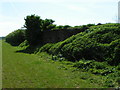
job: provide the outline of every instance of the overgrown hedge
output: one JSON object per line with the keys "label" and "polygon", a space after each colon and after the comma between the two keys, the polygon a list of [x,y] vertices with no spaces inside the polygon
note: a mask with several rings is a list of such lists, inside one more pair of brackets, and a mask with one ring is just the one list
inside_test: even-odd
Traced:
{"label": "overgrown hedge", "polygon": [[116,65],[116,64],[120,63],[120,31],[120,24],[106,24],[102,25],[99,25],[93,26],[88,29],[85,30],[85,31],[71,37],[65,40],[66,41],[59,42],[55,44],[48,44],[40,48],[40,52],[46,51],[51,54],[56,54],[61,53],[67,60],[74,61],[80,61],[78,60],[85,58],[83,59],[91,60],[102,61],[106,61],[110,64],[112,65]]}
{"label": "overgrown hedge", "polygon": [[6,36],[5,39],[5,41],[14,46],[17,46],[22,43],[25,39],[25,30],[19,30],[21,29],[14,31]]}

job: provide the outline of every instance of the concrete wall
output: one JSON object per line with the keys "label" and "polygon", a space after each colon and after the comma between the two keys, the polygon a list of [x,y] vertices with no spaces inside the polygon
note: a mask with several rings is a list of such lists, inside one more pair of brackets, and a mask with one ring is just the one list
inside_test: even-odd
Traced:
{"label": "concrete wall", "polygon": [[64,30],[58,30],[48,31],[44,31],[43,34],[42,39],[43,37],[43,42],[44,44],[49,43],[54,43],[65,40],[66,39],[71,36],[81,32],[81,30],[69,30],[71,29],[67,30],[68,29]]}

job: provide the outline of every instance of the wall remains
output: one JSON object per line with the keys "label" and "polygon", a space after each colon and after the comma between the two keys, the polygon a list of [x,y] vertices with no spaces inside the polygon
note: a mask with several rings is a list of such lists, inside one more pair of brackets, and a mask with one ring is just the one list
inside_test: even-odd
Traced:
{"label": "wall remains", "polygon": [[73,35],[74,35],[81,32],[80,28],[79,30],[75,30],[65,29],[63,30],[58,30],[48,31],[44,31],[43,34],[42,38],[43,40],[43,44],[50,43],[54,43],[65,40],[66,39]]}

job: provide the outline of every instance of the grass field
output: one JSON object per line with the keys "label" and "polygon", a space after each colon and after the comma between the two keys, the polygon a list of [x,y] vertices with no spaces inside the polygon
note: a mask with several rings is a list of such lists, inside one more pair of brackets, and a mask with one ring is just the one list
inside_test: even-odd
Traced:
{"label": "grass field", "polygon": [[[111,74],[106,76],[102,75],[93,74],[90,72],[88,71],[87,73],[86,71],[82,69],[78,69],[77,67],[74,67],[74,63],[69,61],[60,61],[52,60],[52,56],[47,54],[48,53],[29,54],[20,52],[17,52],[22,50],[22,48],[18,47],[14,47],[3,41],[2,46],[2,87],[5,88],[103,88],[114,87],[118,87],[116,80],[120,80],[119,79],[118,75],[113,73]],[[116,78],[114,77],[113,76],[116,75]],[[109,75],[113,75],[111,76]]]}
{"label": "grass field", "polygon": [[[3,59],[2,64],[3,62],[2,77],[2,87],[5,88],[97,88],[102,87],[102,85],[100,81],[101,80],[101,77],[96,76],[92,74],[86,72],[74,71],[76,69],[72,67],[70,67],[70,65],[65,66],[62,62],[55,62],[51,60],[51,56],[45,53],[41,53],[40,55],[31,54],[21,53],[16,53],[17,50],[20,50],[20,48],[16,47],[12,47],[12,46],[4,42],[3,41],[2,50],[3,48],[2,55]],[[90,79],[95,79],[97,83],[92,83],[91,84]],[[97,81],[98,79],[99,81]]]}

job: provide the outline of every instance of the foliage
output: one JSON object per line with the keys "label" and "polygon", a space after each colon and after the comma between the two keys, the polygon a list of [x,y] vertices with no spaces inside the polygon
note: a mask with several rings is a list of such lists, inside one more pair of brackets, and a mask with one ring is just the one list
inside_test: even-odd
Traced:
{"label": "foliage", "polygon": [[74,62],[74,67],[76,67],[85,71],[89,71],[93,73],[94,74],[101,75],[105,76],[112,73],[119,72],[117,69],[117,67],[113,67],[109,65],[105,62],[99,62],[92,60],[83,60],[85,59],[79,61],[75,63]]}
{"label": "foliage", "polygon": [[61,30],[62,29],[67,29],[71,27],[72,26],[66,25],[62,26],[64,25],[58,25],[60,26],[56,26],[53,30],[57,29]]}
{"label": "foliage", "polygon": [[42,52],[48,52],[48,51],[52,46],[54,44],[49,43],[47,44],[45,44],[45,45],[41,47],[39,51]]}
{"label": "foliage", "polygon": [[91,27],[91,26],[95,26],[95,24],[88,24],[86,25],[74,26],[73,27],[68,25],[60,25],[53,28],[52,30],[80,30],[82,32]]}
{"label": "foliage", "polygon": [[25,30],[19,29],[17,30],[16,30],[12,32],[5,37],[5,41],[14,46],[17,46],[25,40]]}
{"label": "foliage", "polygon": [[113,65],[114,64],[119,64],[120,62],[120,39],[118,39],[110,43],[109,53],[110,51],[111,53],[110,54],[112,59],[108,62]]}
{"label": "foliage", "polygon": [[30,45],[30,46],[34,46],[40,43],[42,44],[42,31],[45,31],[50,30],[56,26],[56,25],[53,24],[54,21],[51,19],[46,19],[44,20],[39,17],[41,16],[31,15],[29,17],[28,15],[25,19],[25,23],[24,27],[27,28],[26,33],[26,39]]}
{"label": "foliage", "polygon": [[[83,71],[90,72],[96,75],[103,76],[104,77],[103,81],[104,79],[105,86],[110,87],[115,87],[115,86],[120,84],[120,75],[119,77],[120,73],[120,70],[119,72],[118,67],[108,65],[106,62],[97,62],[93,60],[83,60],[85,59],[81,60],[77,62],[74,63],[73,67],[77,67],[78,69]],[[93,82],[96,82],[94,81],[93,80],[92,78],[92,81]]]}
{"label": "foliage", "polygon": [[[52,47],[48,48],[47,51],[48,52],[52,54],[56,54],[61,53],[67,60],[72,61],[78,61],[83,58],[87,60],[91,60],[102,61],[106,61],[110,64],[112,65],[116,65],[120,63],[120,56],[119,58],[120,50],[120,27],[119,29],[120,24],[111,24],[107,23],[109,24],[95,25],[86,25],[91,27],[84,29],[86,30],[82,32],[67,39],[63,41],[52,45]],[[46,51],[47,50],[42,50],[42,51]],[[84,25],[83,27],[85,27]],[[41,52],[41,50],[39,51]]]}
{"label": "foliage", "polygon": [[42,21],[42,31],[46,31],[47,30],[48,31],[49,29],[49,31],[54,28],[55,28],[56,25],[52,24],[55,22],[51,19],[46,19]]}
{"label": "foliage", "polygon": [[[41,34],[41,30],[42,20],[39,16],[31,15],[32,16],[28,16],[23,20],[25,20],[25,24],[24,27],[27,28],[26,31],[25,35],[26,33],[26,39],[31,46],[32,44],[32,46],[37,44],[38,42],[38,37],[40,39]],[[40,40],[39,39],[39,41],[40,41]]]}
{"label": "foliage", "polygon": [[23,41],[19,46],[20,47],[28,46],[29,45],[27,40]]}

